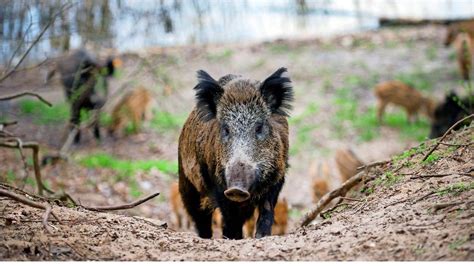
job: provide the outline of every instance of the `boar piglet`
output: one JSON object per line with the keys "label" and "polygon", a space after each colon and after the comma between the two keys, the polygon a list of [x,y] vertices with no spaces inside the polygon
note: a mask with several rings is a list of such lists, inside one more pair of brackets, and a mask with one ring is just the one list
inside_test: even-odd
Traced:
{"label": "boar piglet", "polygon": [[255,208],[259,211],[256,233],[257,238],[270,235],[274,218],[274,210],[280,191],[283,186],[288,165],[288,125],[287,118],[293,97],[291,82],[286,68],[281,68],[262,82],[249,80],[235,75],[227,75],[217,81],[204,71],[198,71],[198,83],[195,87],[197,103],[184,125],[179,140],[178,161],[179,165],[179,188],[185,207],[192,218],[200,237],[211,238],[212,211],[218,207],[222,213],[223,223],[223,236],[230,239],[242,239],[242,227],[245,221],[252,218]]}

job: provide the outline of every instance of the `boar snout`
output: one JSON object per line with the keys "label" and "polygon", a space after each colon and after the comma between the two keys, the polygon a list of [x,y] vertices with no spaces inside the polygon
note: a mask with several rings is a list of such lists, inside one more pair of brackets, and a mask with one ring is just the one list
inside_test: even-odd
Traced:
{"label": "boar snout", "polygon": [[228,189],[224,193],[225,196],[232,201],[241,202],[245,201],[250,198],[250,194],[248,191],[250,185],[255,178],[255,172],[252,166],[241,162],[238,162],[231,165],[228,169],[226,174],[227,178],[227,185]]}
{"label": "boar snout", "polygon": [[224,191],[224,194],[229,200],[237,202],[243,202],[250,198],[250,194],[249,192],[238,187],[232,187]]}

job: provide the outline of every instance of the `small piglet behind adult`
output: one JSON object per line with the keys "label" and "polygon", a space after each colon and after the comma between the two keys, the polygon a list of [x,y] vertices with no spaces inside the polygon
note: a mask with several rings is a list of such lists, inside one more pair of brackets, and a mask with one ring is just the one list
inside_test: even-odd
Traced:
{"label": "small piglet behind adult", "polygon": [[245,79],[236,75],[226,75],[217,81],[204,71],[198,71],[198,83],[195,87],[197,103],[184,125],[179,140],[179,189],[186,209],[194,221],[199,237],[212,238],[212,214],[214,209],[218,207],[222,213],[223,223],[223,236],[230,239],[242,239],[242,227],[245,221],[252,218],[255,208],[259,211],[256,233],[257,238],[270,235],[274,218],[274,210],[280,191],[283,186],[288,165],[288,125],[287,118],[293,96],[292,86],[286,68],[280,68],[262,82]]}

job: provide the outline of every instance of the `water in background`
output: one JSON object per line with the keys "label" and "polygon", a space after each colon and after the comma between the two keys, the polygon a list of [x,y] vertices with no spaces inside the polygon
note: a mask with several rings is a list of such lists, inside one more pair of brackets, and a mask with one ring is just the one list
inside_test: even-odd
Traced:
{"label": "water in background", "polygon": [[[34,48],[30,57],[36,60],[71,49],[87,45],[99,48],[115,48],[119,51],[136,50],[153,46],[169,46],[190,44],[255,42],[280,38],[307,38],[353,32],[378,28],[378,17],[401,18],[456,19],[474,17],[474,0],[314,0],[189,0],[83,0],[70,2],[74,5],[56,18],[39,43]],[[21,48],[14,54],[21,54],[48,23],[52,15],[57,13],[60,7],[68,2],[61,0],[0,0],[0,36],[1,42],[0,63],[4,65],[19,46]]]}

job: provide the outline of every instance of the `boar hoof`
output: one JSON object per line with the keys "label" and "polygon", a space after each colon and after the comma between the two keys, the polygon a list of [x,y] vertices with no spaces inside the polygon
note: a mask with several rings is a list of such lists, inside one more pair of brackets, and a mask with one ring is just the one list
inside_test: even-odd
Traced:
{"label": "boar hoof", "polygon": [[250,198],[250,193],[237,187],[232,187],[223,192],[225,193],[224,194],[229,200],[237,202],[243,202]]}

